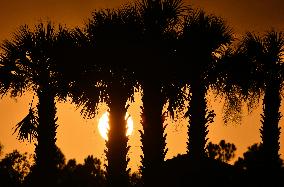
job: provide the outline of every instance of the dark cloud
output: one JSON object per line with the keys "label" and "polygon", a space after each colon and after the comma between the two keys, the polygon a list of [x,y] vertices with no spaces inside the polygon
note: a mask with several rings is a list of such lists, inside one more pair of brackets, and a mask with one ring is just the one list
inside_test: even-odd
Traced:
{"label": "dark cloud", "polygon": [[[26,23],[30,24],[35,22],[42,18],[49,18],[58,22],[62,22],[72,26],[82,24],[84,19],[88,18],[93,10],[97,8],[108,7],[115,7],[127,2],[133,2],[133,0],[44,0],[0,0],[0,39],[8,36],[10,32],[14,30],[18,26]],[[201,7],[211,13],[224,17],[237,32],[240,33],[249,30],[263,31],[271,28],[272,27],[284,30],[284,0],[185,0],[186,3],[191,4],[195,7]]]}
{"label": "dark cloud", "polygon": [[82,24],[84,19],[87,19],[91,14],[91,12],[97,8],[119,6],[123,0],[60,0],[0,0],[0,40],[8,37],[10,33],[16,29],[19,25],[28,24],[33,24],[42,19],[46,19],[48,18],[56,22],[63,23],[67,24],[69,26],[73,26]]}
{"label": "dark cloud", "polygon": [[268,30],[273,27],[279,29],[284,30],[284,0],[188,0],[186,1],[194,5],[194,7],[202,7],[206,10],[215,14],[219,15],[223,17],[234,27],[237,32],[243,32],[249,30],[263,31]]}

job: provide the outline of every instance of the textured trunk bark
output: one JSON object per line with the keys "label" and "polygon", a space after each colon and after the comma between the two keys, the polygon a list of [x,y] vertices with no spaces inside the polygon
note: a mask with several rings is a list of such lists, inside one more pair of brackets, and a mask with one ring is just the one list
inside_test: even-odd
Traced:
{"label": "textured trunk bark", "polygon": [[188,140],[187,147],[188,153],[191,158],[194,162],[194,163],[199,164],[205,157],[205,147],[207,140],[206,135],[207,137],[208,132],[207,127],[207,107],[206,94],[207,90],[206,90],[205,86],[203,86],[199,80],[194,80],[196,81],[192,81],[191,88],[191,96],[188,111],[189,116],[188,135]]}
{"label": "textured trunk bark", "polygon": [[127,98],[120,92],[123,92],[121,87],[119,87],[119,83],[116,84],[111,87],[110,99],[109,108],[110,108],[109,115],[109,121],[110,129],[108,135],[108,140],[106,143],[107,148],[106,152],[106,156],[108,160],[107,173],[107,179],[109,187],[125,186],[125,187],[129,186],[128,184],[129,170],[128,172],[127,167],[129,160],[127,154],[129,149],[128,142],[128,137],[126,136],[127,126],[126,128],[127,120],[126,122],[125,117],[127,110],[126,106]]}
{"label": "textured trunk bark", "polygon": [[39,102],[37,106],[38,110],[38,123],[39,121],[38,129],[38,133],[37,142],[35,150],[36,159],[35,157],[36,166],[35,175],[36,176],[35,181],[39,182],[40,186],[50,186],[55,184],[57,168],[56,163],[57,152],[56,141],[56,130],[58,125],[56,123],[56,107],[54,99],[55,99],[55,94],[50,90],[46,86],[46,88],[39,90],[38,93]]}
{"label": "textured trunk bark", "polygon": [[143,85],[143,91],[142,100],[143,104],[142,113],[142,119],[143,133],[141,132],[142,149],[143,153],[142,162],[142,173],[143,177],[144,185],[148,187],[155,186],[160,186],[162,181],[159,175],[162,171],[162,167],[167,150],[165,150],[166,144],[165,139],[166,141],[166,137],[164,134],[164,125],[163,127],[164,118],[162,113],[163,107],[163,99],[161,93],[161,88],[160,84],[154,85],[152,83]]}
{"label": "textured trunk bark", "polygon": [[262,126],[260,130],[263,147],[263,149],[264,163],[268,170],[266,170],[272,172],[279,169],[281,165],[279,161],[279,156],[280,142],[279,144],[280,132],[279,121],[281,117],[281,115],[279,111],[281,102],[280,88],[281,86],[280,82],[276,81],[270,81],[265,90],[265,93],[263,101],[263,115],[261,115],[262,118],[261,123],[262,121]]}

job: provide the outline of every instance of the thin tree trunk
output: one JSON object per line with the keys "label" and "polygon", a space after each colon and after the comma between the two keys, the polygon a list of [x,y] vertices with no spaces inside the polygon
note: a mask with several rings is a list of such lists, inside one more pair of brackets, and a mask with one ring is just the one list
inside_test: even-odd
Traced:
{"label": "thin tree trunk", "polygon": [[110,107],[109,116],[109,121],[110,129],[108,133],[108,140],[106,143],[107,148],[106,152],[106,156],[108,160],[107,171],[107,179],[109,187],[115,187],[119,186],[126,187],[128,186],[129,170],[127,170],[127,166],[129,161],[127,154],[129,149],[128,142],[128,137],[126,136],[127,126],[126,128],[127,121],[125,117],[127,111],[126,104],[127,98],[125,98],[125,95],[121,94],[121,87],[119,87],[119,84],[115,84],[112,86],[112,90],[110,94],[110,98],[109,109]]}
{"label": "thin tree trunk", "polygon": [[37,106],[38,110],[38,120],[39,124],[38,127],[38,131],[37,142],[35,150],[35,163],[36,161],[35,176],[36,176],[35,181],[38,182],[42,186],[49,186],[54,185],[56,178],[57,169],[56,162],[57,153],[56,140],[56,130],[58,125],[56,123],[57,120],[56,115],[55,94],[50,91],[47,87],[38,91],[39,102]]}
{"label": "thin tree trunk", "polygon": [[271,177],[275,175],[280,170],[281,164],[279,157],[280,142],[279,144],[280,132],[279,122],[281,115],[279,111],[281,102],[280,88],[281,86],[278,81],[270,81],[265,90],[265,93],[263,101],[263,113],[261,123],[262,121],[262,126],[260,130],[261,134],[262,142],[262,146],[263,156],[265,168],[264,167],[265,172],[271,174]]}
{"label": "thin tree trunk", "polygon": [[159,175],[162,171],[162,167],[167,150],[165,150],[166,144],[165,139],[166,141],[166,135],[164,135],[164,125],[163,127],[164,118],[162,113],[163,107],[163,99],[161,93],[161,85],[151,85],[151,83],[143,85],[143,91],[142,100],[143,104],[142,113],[142,118],[143,134],[141,131],[141,138],[143,155],[142,160],[142,173],[143,177],[144,185],[148,187],[155,186],[160,186],[162,181]]}

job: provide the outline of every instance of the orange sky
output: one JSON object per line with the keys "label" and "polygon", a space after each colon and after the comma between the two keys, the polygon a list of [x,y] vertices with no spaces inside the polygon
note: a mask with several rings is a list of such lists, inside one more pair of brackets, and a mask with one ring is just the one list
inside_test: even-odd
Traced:
{"label": "orange sky", "polygon": [[[123,2],[128,2],[124,0],[49,0],[42,1],[33,0],[0,0],[0,40],[9,38],[12,31],[22,24],[33,24],[40,20],[49,18],[57,23],[63,23],[70,27],[79,26],[91,15],[92,10],[97,8],[118,6]],[[284,31],[284,1],[280,0],[195,0],[190,1],[186,0],[196,7],[202,7],[209,12],[222,16],[227,20],[234,29],[238,35],[248,30],[264,31],[273,27]],[[59,126],[57,143],[68,159],[75,158],[80,162],[89,154],[93,154],[98,157],[103,159],[104,142],[98,132],[97,127],[98,117],[91,120],[84,120],[71,104],[58,103],[58,108]],[[215,123],[210,125],[210,131],[209,135],[210,141],[216,143],[223,139],[236,144],[238,156],[243,153],[249,145],[260,141],[259,134],[260,118],[261,106],[248,116],[246,112],[241,125],[234,125],[224,126],[222,119],[222,105],[221,101],[211,102],[211,106],[217,114],[215,119]],[[0,100],[0,141],[4,146],[4,152],[6,153],[16,149],[23,151],[33,152],[33,145],[18,142],[15,135],[12,135],[12,127],[24,117],[27,113],[32,96],[29,93],[16,100],[6,97]],[[179,153],[185,153],[186,145],[186,120],[180,119],[177,126],[169,125],[167,129],[168,135],[167,140],[169,151],[166,157],[169,158]],[[136,97],[137,102],[131,105],[129,112],[133,117],[135,128],[134,133],[130,138],[130,153],[131,161],[130,165],[135,171],[139,164],[139,155],[141,154],[138,130],[141,126],[139,122],[140,106],[141,103],[139,93]],[[283,158],[284,152],[284,144],[281,144],[281,153]],[[284,142],[284,132],[281,135],[281,143]],[[105,106],[102,106],[99,116],[103,113]],[[283,130],[284,124],[283,118],[280,122]],[[284,112],[284,108],[282,106],[280,110]],[[168,123],[173,124],[169,120]]]}

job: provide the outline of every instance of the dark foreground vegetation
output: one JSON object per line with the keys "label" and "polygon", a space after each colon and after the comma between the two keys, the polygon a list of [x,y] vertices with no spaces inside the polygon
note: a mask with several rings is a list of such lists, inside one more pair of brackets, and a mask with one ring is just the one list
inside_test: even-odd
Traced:
{"label": "dark foreground vegetation", "polygon": [[[34,27],[22,26],[14,33],[12,38],[1,43],[0,74],[0,91],[2,95],[17,97],[30,90],[39,101],[36,107],[30,106],[28,115],[15,126],[20,140],[35,141],[34,164],[29,164],[26,154],[21,154],[16,151],[5,156],[1,161],[1,185],[6,186],[103,186],[113,187],[142,186],[148,187],[170,186],[283,186],[283,164],[279,154],[280,145],[279,140],[280,132],[279,121],[281,117],[280,109],[284,76],[283,60],[284,36],[282,31],[270,30],[263,34],[247,33],[237,41],[234,37],[234,33],[223,19],[200,10],[193,9],[181,0],[139,0],[131,4],[124,5],[117,9],[106,9],[94,11],[91,17],[82,28],[69,29],[62,26],[55,27],[51,22],[38,24]],[[107,163],[104,171],[99,160],[88,155],[83,164],[77,164],[75,160],[70,160],[66,163],[63,155],[56,145],[57,117],[56,101],[67,101],[70,97],[74,105],[83,108],[82,115],[91,118],[95,116],[99,102],[105,102],[109,108],[110,128],[106,145],[106,155]],[[215,115],[214,110],[209,110],[206,97],[209,90],[225,100],[224,113],[224,122],[241,122],[241,112],[244,104],[252,111],[262,98],[263,112],[261,116],[260,144],[254,145],[233,165],[226,163],[232,158],[235,146],[222,141],[217,145],[207,142],[208,127],[214,120]],[[143,155],[139,174],[130,174],[128,167],[129,159],[127,155],[129,149],[126,128],[125,114],[128,108],[127,101],[134,101],[134,94],[138,91],[142,92],[141,122],[144,130],[140,131]],[[164,121],[166,116],[175,118],[179,112],[185,110],[188,120],[187,154],[165,161],[167,151]],[[168,106],[167,111],[163,112],[164,106]]]}
{"label": "dark foreground vegetation", "polygon": [[[209,142],[206,148],[206,158],[200,171],[198,172],[191,169],[192,162],[187,155],[178,155],[171,159],[165,161],[162,168],[161,175],[165,178],[159,182],[159,186],[237,186],[266,186],[259,177],[266,174],[261,172],[262,157],[260,144],[255,144],[249,147],[247,151],[232,164],[229,164],[235,156],[236,147],[232,144],[226,143],[223,139],[219,144],[214,144]],[[62,152],[58,148],[57,157],[57,165],[56,184],[53,186],[64,187],[103,187],[107,186],[106,175],[106,171],[103,167],[102,162],[98,159],[90,155],[85,158],[83,164],[78,164],[75,159],[66,160]],[[0,165],[0,176],[1,186],[14,187],[26,187],[31,186],[31,172],[34,166],[33,156],[26,153],[21,154],[16,149],[12,152],[1,156]],[[144,187],[140,171],[129,174],[128,178],[129,182],[129,187]],[[278,183],[270,183],[266,185],[282,186],[284,182],[279,180]],[[282,167],[278,174],[279,179],[284,176],[284,168]],[[283,164],[283,160],[279,159],[279,164]]]}

